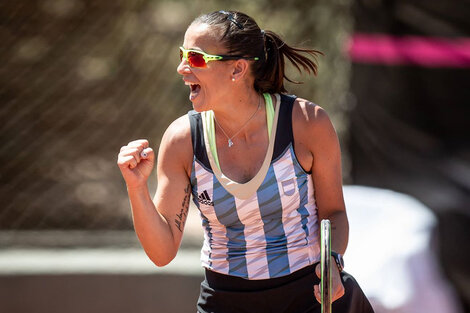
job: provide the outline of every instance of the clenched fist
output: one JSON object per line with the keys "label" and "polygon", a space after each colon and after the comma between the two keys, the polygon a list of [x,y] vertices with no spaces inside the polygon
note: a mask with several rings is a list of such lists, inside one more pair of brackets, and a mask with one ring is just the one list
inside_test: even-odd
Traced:
{"label": "clenched fist", "polygon": [[127,185],[128,189],[138,188],[146,186],[148,178],[150,175],[155,163],[155,154],[152,148],[149,148],[149,142],[144,139],[139,139],[131,142],[125,146],[122,147],[118,155],[117,163],[120,169],[124,179]]}

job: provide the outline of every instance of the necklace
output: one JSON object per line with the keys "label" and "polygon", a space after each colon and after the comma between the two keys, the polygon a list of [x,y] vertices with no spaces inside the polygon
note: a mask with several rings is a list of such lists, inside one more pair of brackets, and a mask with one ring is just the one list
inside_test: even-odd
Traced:
{"label": "necklace", "polygon": [[218,122],[214,113],[214,119],[219,128],[222,130],[223,134],[227,137],[228,141],[228,146],[229,148],[233,146],[234,143],[233,143],[232,139],[242,131],[255,116],[256,114],[259,110],[261,106],[261,97],[259,97],[259,101],[258,106],[256,110],[253,114],[244,124],[233,136],[229,137],[221,126]]}

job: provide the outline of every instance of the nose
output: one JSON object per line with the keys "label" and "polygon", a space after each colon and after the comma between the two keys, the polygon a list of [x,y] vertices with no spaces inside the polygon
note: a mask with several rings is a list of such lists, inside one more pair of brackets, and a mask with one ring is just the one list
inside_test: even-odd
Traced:
{"label": "nose", "polygon": [[191,73],[191,69],[187,61],[183,58],[182,58],[178,66],[177,67],[177,72],[182,75],[186,74]]}

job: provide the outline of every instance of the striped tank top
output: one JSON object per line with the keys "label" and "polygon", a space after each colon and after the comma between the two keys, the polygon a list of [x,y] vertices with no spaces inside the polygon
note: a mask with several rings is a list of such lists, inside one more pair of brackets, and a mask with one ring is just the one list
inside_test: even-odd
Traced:
{"label": "striped tank top", "polygon": [[204,231],[204,241],[201,253],[202,266],[210,270],[220,273],[248,279],[266,279],[284,276],[319,261],[318,218],[311,175],[303,170],[294,153],[292,122],[292,110],[295,96],[275,94],[277,103],[275,111],[270,96],[265,94],[269,136],[269,143],[265,161],[256,176],[245,184],[232,181],[221,172],[218,163],[214,140],[213,113],[209,111],[200,113],[193,111],[188,112],[191,128],[191,133],[194,155],[190,180],[192,188],[193,200],[199,211]]}

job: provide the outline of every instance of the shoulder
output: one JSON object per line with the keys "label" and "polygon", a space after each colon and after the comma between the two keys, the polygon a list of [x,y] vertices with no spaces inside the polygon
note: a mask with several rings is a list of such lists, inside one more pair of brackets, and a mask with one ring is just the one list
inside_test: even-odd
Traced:
{"label": "shoulder", "polygon": [[323,128],[327,127],[328,128],[332,125],[329,117],[326,111],[320,106],[308,100],[301,98],[297,98],[293,105],[293,122],[294,126],[299,126],[314,131],[319,131]]}
{"label": "shoulder", "polygon": [[169,125],[164,134],[162,140],[160,144],[160,149],[159,158],[166,156],[170,157],[173,161],[182,162],[186,169],[191,164],[192,158],[192,147],[190,123],[189,118],[187,114],[186,115],[181,116],[175,120]]}
{"label": "shoulder", "polygon": [[171,123],[166,130],[163,137],[163,140],[169,142],[173,144],[184,144],[184,142],[191,138],[190,124],[188,115],[183,115],[178,118]]}
{"label": "shoulder", "polygon": [[[318,105],[302,98],[297,98],[294,104],[292,121],[293,120],[292,126],[294,137],[296,153],[302,165],[306,169],[312,168],[313,165],[322,166],[340,159],[340,150],[338,137],[331,121],[326,111]],[[320,171],[317,166],[316,171]]]}
{"label": "shoulder", "polygon": [[326,153],[330,153],[333,149],[337,149],[339,143],[336,131],[326,111],[320,106],[310,101],[301,98],[297,98],[294,104],[293,111],[293,129],[295,144],[299,144],[305,147],[313,154]]}

